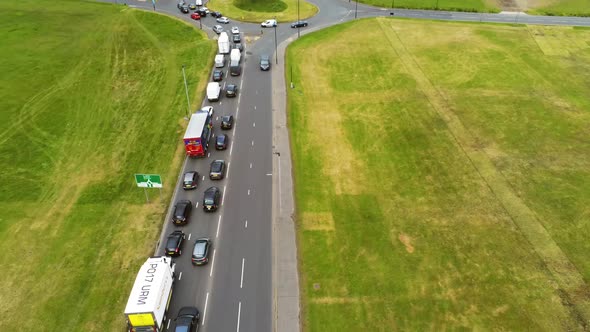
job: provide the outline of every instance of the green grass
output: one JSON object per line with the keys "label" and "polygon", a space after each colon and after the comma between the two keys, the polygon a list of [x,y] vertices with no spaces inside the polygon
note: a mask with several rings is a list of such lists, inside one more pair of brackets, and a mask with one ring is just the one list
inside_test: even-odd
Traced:
{"label": "green grass", "polygon": [[347,23],[304,36],[289,47],[286,66],[293,66],[295,89],[289,91],[288,110],[293,152],[303,315],[305,331],[336,331],[343,330],[386,331],[496,330],[529,331],[581,330],[590,315],[588,280],[590,276],[590,140],[587,132],[590,124],[590,30],[563,27],[519,26],[433,22],[378,18]]}
{"label": "green grass", "polygon": [[[0,244],[1,256],[0,331],[122,331],[125,325],[123,310],[138,268],[153,249],[158,237],[167,200],[170,196],[183,155],[179,137],[183,131],[185,104],[181,65],[186,63],[189,86],[194,95],[204,87],[216,46],[192,27],[174,19],[110,4],[73,1],[4,1],[0,3],[0,130]],[[164,180],[163,200],[159,200],[157,191],[150,192],[152,203],[146,205],[143,191],[135,187],[133,176],[137,172],[162,173]]]}
{"label": "green grass", "polygon": [[[265,0],[215,0],[207,3],[208,8],[212,10],[219,11],[228,17],[239,21],[260,23],[268,19],[276,18],[278,22],[287,22],[297,20],[297,0],[273,0],[269,1]],[[305,1],[299,1],[299,15],[301,19],[306,19],[316,14],[318,10],[317,7]]]}
{"label": "green grass", "polygon": [[563,0],[553,1],[541,0],[534,6],[528,11],[531,14],[547,15],[570,16],[590,16],[590,2],[587,0]]}
{"label": "green grass", "polygon": [[394,7],[397,8],[441,10],[471,12],[499,12],[499,7],[494,0],[359,0],[359,3],[363,3],[379,7],[388,8]]}

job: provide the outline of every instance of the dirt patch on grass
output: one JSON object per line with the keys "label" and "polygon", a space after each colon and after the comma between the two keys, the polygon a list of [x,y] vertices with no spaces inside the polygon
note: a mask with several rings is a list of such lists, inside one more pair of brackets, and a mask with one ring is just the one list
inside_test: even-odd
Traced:
{"label": "dirt patch on grass", "polygon": [[411,242],[412,242],[412,240],[409,235],[408,235],[404,233],[400,233],[398,236],[398,240],[404,245],[407,252],[409,253],[413,253],[415,249]]}
{"label": "dirt patch on grass", "polygon": [[315,304],[325,304],[329,305],[336,304],[340,304],[363,303],[379,303],[385,301],[381,298],[375,297],[320,297],[318,298],[311,298],[311,302]]}
{"label": "dirt patch on grass", "polygon": [[311,212],[304,212],[301,217],[302,224],[304,229],[308,230],[327,231],[335,231],[335,226],[334,221],[331,212],[319,212],[315,213]]}

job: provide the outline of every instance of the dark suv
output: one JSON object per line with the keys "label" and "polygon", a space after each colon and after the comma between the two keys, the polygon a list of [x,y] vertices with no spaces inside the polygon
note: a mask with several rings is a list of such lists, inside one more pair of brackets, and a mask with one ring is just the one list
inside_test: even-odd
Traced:
{"label": "dark suv", "polygon": [[193,189],[197,188],[198,184],[198,180],[199,176],[198,172],[194,171],[189,171],[184,174],[183,183],[183,189],[187,190],[188,189]]}
{"label": "dark suv", "polygon": [[174,332],[190,332],[194,331],[198,323],[200,318],[200,314],[197,308],[193,307],[184,307],[179,310],[178,316],[174,319],[176,327],[175,326]]}
{"label": "dark suv", "polygon": [[183,225],[188,223],[191,210],[192,210],[192,202],[189,200],[181,200],[176,203],[174,211],[172,218],[172,222],[177,225]]}
{"label": "dark suv", "polygon": [[196,265],[202,265],[208,263],[209,248],[211,243],[208,238],[198,238],[195,242],[191,259],[192,263]]}
{"label": "dark suv", "polygon": [[232,129],[233,125],[234,119],[232,115],[226,115],[221,117],[221,129]]}
{"label": "dark suv", "polygon": [[221,134],[216,137],[216,139],[215,148],[218,150],[224,150],[227,148],[228,142],[229,140],[227,135],[225,134]]}
{"label": "dark suv", "polygon": [[212,180],[219,180],[224,178],[225,166],[225,161],[223,160],[214,160],[210,165],[210,169],[209,178]]}
{"label": "dark suv", "polygon": [[181,231],[180,230],[176,230],[169,235],[167,239],[165,250],[166,255],[171,256],[180,256],[182,252],[182,246],[185,238],[185,234]]}
{"label": "dark suv", "polygon": [[204,192],[203,201],[203,209],[207,212],[209,212],[216,211],[218,207],[221,195],[220,189],[216,187],[210,187]]}

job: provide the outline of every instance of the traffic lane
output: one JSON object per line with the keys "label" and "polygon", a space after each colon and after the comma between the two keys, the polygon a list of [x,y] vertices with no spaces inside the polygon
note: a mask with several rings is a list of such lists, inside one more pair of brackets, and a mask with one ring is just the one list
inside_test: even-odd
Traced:
{"label": "traffic lane", "polygon": [[[208,330],[222,331],[237,328],[238,322],[237,311],[248,312],[256,316],[240,315],[241,331],[265,331],[271,329],[272,318],[270,214],[267,203],[271,201],[271,176],[267,175],[272,171],[271,157],[271,148],[272,128],[269,120],[264,127],[264,119],[270,118],[269,98],[270,84],[270,75],[266,72],[260,72],[256,66],[249,65],[244,69],[248,79],[243,89],[244,98],[240,104],[240,132],[235,144],[239,144],[233,159],[233,167],[231,172],[233,187],[228,190],[228,201],[232,200],[232,209],[227,211],[226,219],[232,221],[223,225],[225,234],[231,238],[231,247],[220,249],[220,256],[228,263],[219,269],[219,282],[214,285],[216,297],[211,303],[211,315],[216,315],[208,324]],[[233,309],[236,315],[233,322],[226,319]],[[260,91],[267,91],[266,97]],[[258,121],[258,128],[254,125]]]}
{"label": "traffic lane", "polygon": [[[226,160],[227,166],[230,167],[228,150],[218,151],[214,149],[215,136],[223,132],[220,128],[219,114],[231,114],[232,104],[228,103],[223,104],[223,96],[220,102],[210,103],[206,101],[204,103],[214,107],[213,135],[209,145],[208,158],[189,158],[185,164],[181,174],[187,171],[196,170],[200,176],[198,189],[186,191],[182,189],[182,174],[177,184],[175,201],[171,204],[172,210],[176,202],[183,199],[190,199],[193,204],[189,223],[181,227],[186,234],[191,236],[190,241],[185,242],[184,252],[180,259],[175,259],[177,263],[176,271],[179,278],[178,282],[175,286],[175,294],[172,300],[169,316],[172,318],[181,307],[187,305],[196,306],[202,313],[206,312],[206,303],[210,295],[209,293],[211,281],[204,276],[209,271],[210,275],[213,270],[213,264],[209,267],[193,267],[190,258],[194,241],[198,237],[209,237],[212,241],[213,254],[216,250],[217,243],[216,238],[223,215],[224,199],[222,199],[219,213],[205,213],[202,209],[202,199],[204,191],[211,186],[218,186],[224,193],[227,180],[208,180],[210,161],[217,159]],[[177,226],[173,226],[169,220],[164,232],[170,234]],[[161,243],[160,249],[162,254],[165,243]],[[212,261],[216,258],[211,257]],[[232,143],[230,138],[230,147]]]}

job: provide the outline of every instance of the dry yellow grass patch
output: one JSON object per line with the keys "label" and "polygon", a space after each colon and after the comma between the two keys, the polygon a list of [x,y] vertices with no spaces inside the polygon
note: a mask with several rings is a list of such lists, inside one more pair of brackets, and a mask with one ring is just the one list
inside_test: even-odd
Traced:
{"label": "dry yellow grass patch", "polygon": [[329,305],[334,304],[368,303],[379,303],[384,301],[384,299],[377,297],[371,297],[368,296],[364,297],[324,297],[312,298],[310,301],[315,304],[325,304]]}
{"label": "dry yellow grass patch", "polygon": [[415,249],[413,245],[412,244],[412,240],[410,236],[404,233],[400,233],[398,236],[399,241],[405,246],[407,252],[409,253],[413,253]]}
{"label": "dry yellow grass patch", "polygon": [[571,33],[574,27],[548,26],[543,26],[531,25],[527,27],[531,35],[543,53],[548,56],[568,56],[572,53],[576,53],[583,49],[588,49],[590,45],[580,38],[574,38],[575,35]]}
{"label": "dry yellow grass patch", "polygon": [[301,216],[301,221],[304,229],[308,230],[327,231],[335,231],[335,224],[331,213],[327,212],[304,212]]}

